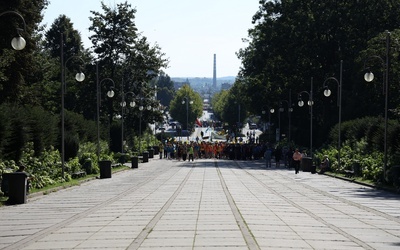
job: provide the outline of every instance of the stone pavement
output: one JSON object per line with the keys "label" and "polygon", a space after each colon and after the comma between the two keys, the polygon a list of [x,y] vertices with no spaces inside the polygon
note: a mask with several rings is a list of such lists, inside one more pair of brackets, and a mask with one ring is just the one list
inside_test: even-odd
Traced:
{"label": "stone pavement", "polygon": [[29,199],[27,204],[0,207],[0,249],[347,249],[400,249],[400,196],[327,176],[302,172],[296,176],[292,170],[282,169],[265,169],[262,161],[197,160],[193,163],[171,160],[150,159],[150,163],[140,163],[139,168],[116,173],[109,179],[97,179],[74,187]]}

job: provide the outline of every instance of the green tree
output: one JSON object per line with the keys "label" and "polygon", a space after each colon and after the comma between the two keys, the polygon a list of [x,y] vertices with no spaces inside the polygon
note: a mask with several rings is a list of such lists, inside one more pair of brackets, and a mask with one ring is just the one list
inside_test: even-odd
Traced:
{"label": "green tree", "polygon": [[[242,62],[242,67],[239,74],[243,79],[249,78],[244,94],[250,96],[260,90],[259,83],[264,86],[265,99],[275,101],[286,97],[290,89],[293,94],[292,99],[296,99],[296,94],[302,91],[310,89],[310,78],[314,76],[314,114],[317,145],[325,141],[329,130],[337,121],[337,111],[334,101],[326,99],[322,94],[322,82],[329,76],[338,76],[340,59],[344,61],[343,109],[343,120],[349,119],[370,114],[369,101],[360,90],[365,89],[365,85],[362,81],[362,73],[363,63],[356,60],[362,50],[366,48],[369,40],[385,30],[392,30],[397,27],[400,22],[400,2],[396,2],[387,0],[378,2],[370,0],[362,1],[342,1],[330,0],[321,2],[315,1],[294,1],[290,0],[278,1],[261,0],[259,9],[253,17],[254,28],[249,30],[248,46],[237,53]],[[298,131],[294,139],[298,141],[307,141],[301,136],[306,135],[309,129],[304,121],[306,114],[305,108],[301,111],[293,113],[293,125]],[[249,103],[249,111],[253,113],[259,105]],[[253,102],[257,103],[259,98],[253,98]]]}
{"label": "green tree", "polygon": [[[50,28],[46,33],[46,39],[44,45],[45,48],[49,50],[49,53],[52,58],[60,58],[61,49],[60,46],[63,46],[64,58],[67,59],[80,54],[82,46],[82,41],[80,35],[78,31],[74,29],[71,19],[64,15],[60,15],[57,19],[55,19]],[[73,69],[70,64],[66,66],[70,69]]]}
{"label": "green tree", "polygon": [[221,103],[217,105],[217,110],[221,110],[221,114],[221,118],[224,122],[228,123],[232,130],[240,129],[244,121],[248,115],[247,110],[248,102],[243,94],[242,87],[244,86],[238,82],[235,82],[234,86],[230,89],[228,93],[225,94],[221,100]]}
{"label": "green tree", "polygon": [[102,74],[107,76],[113,79],[118,76],[116,71],[118,67],[125,62],[135,44],[135,41],[138,36],[137,29],[134,21],[135,17],[136,9],[132,9],[130,4],[128,4],[126,0],[124,3],[117,4],[115,9],[108,7],[102,0],[101,6],[104,13],[93,11],[91,11],[93,17],[89,17],[89,19],[92,23],[88,30],[95,34],[89,37],[93,45],[93,51],[97,56]]}
{"label": "green tree", "polygon": [[[80,35],[78,31],[74,29],[73,25],[70,19],[64,15],[60,15],[52,24],[45,34],[45,40],[43,44],[43,55],[48,58],[48,63],[44,62],[46,68],[42,70],[51,73],[47,77],[47,82],[43,83],[45,87],[41,88],[45,93],[47,93],[49,105],[54,105],[59,112],[60,108],[60,97],[59,97],[61,89],[61,71],[60,67],[61,59],[61,45],[63,52],[63,66],[65,73],[66,90],[65,101],[65,108],[79,112],[82,106],[80,101],[78,100],[82,93],[89,93],[82,90],[83,84],[88,84],[88,73],[84,69],[85,65],[82,65],[82,61],[78,57],[83,56],[82,49],[82,43]],[[82,83],[77,84],[75,78],[75,74],[82,70],[86,73],[86,80]],[[87,94],[84,99],[90,99]],[[49,109],[55,109],[49,107]]]}
{"label": "green tree", "polygon": [[[154,89],[150,83],[155,81],[156,77],[163,67],[167,67],[167,61],[157,44],[151,46],[145,37],[139,33],[135,24],[135,17],[136,9],[132,8],[130,4],[126,1],[119,4],[114,8],[107,7],[102,1],[103,13],[92,11],[93,16],[89,18],[92,23],[89,30],[95,33],[90,38],[93,45],[93,50],[96,55],[99,71],[99,79],[110,78],[116,83],[115,90],[116,93],[112,100],[117,100],[109,103],[108,109],[101,109],[101,116],[105,117],[109,117],[109,123],[112,128],[111,133],[111,138],[121,138],[121,133],[120,126],[112,126],[114,114],[121,112],[120,99],[127,97],[126,93],[131,93],[130,98],[140,99],[154,96]],[[124,110],[124,123],[128,124],[127,129],[124,133],[128,139],[128,144],[132,144],[135,132],[137,135],[139,126],[142,125],[143,130],[147,128],[146,124],[160,119],[161,115],[152,109],[139,112],[137,108],[138,104],[135,108]],[[152,99],[151,106],[156,108],[157,104]],[[141,119],[142,124],[138,124]],[[146,92],[146,96],[142,95]]]}
{"label": "green tree", "polygon": [[[202,115],[202,99],[199,94],[195,92],[191,89],[189,85],[183,85],[181,89],[178,90],[174,98],[170,104],[170,115],[181,124],[184,130],[187,126],[190,131],[193,126],[196,119]],[[186,121],[188,121],[188,125],[186,125]],[[188,110],[185,109],[188,108]]]}
{"label": "green tree", "polygon": [[211,100],[211,104],[213,108],[214,114],[217,118],[217,119],[222,120],[223,112],[223,108],[227,98],[229,94],[229,91],[227,90],[223,90],[214,94]]}
{"label": "green tree", "polygon": [[[385,96],[383,86],[385,73],[386,55],[386,30],[368,41],[368,47],[364,50],[360,51],[359,55],[356,59],[359,64],[362,65],[364,70],[369,70],[374,73],[374,79],[372,82],[368,83],[363,80],[363,75],[359,76],[361,81],[360,85],[359,94],[363,96],[369,102],[366,102],[366,108],[373,114],[383,115],[384,109],[384,104]],[[390,32],[389,61],[389,71],[388,90],[389,94],[388,98],[389,118],[393,118],[398,117],[398,112],[400,105],[400,99],[399,95],[395,94],[398,90],[397,80],[400,76],[400,61],[398,60],[400,53],[400,43],[398,43],[400,36],[400,29],[397,29]]]}
{"label": "green tree", "polygon": [[151,46],[145,37],[139,33],[135,24],[135,17],[136,9],[131,7],[126,0],[124,3],[117,4],[115,9],[108,7],[102,2],[103,13],[92,11],[93,17],[89,17],[92,23],[89,30],[95,33],[90,38],[93,45],[93,50],[97,56],[101,75],[115,79],[123,79],[125,91],[131,91],[135,88],[139,87],[153,79],[160,71],[160,69],[167,66],[167,60],[163,59],[164,55],[157,44]]}
{"label": "green tree", "polygon": [[48,4],[46,0],[23,0],[19,1],[3,1],[0,7],[0,13],[11,10],[19,13],[25,21],[27,30],[20,32],[26,41],[26,47],[20,51],[13,50],[10,43],[12,39],[16,34],[16,28],[24,28],[23,22],[21,18],[14,14],[5,14],[0,17],[0,32],[2,35],[0,39],[0,103],[8,102],[30,104],[32,101],[29,94],[29,88],[37,79],[40,74],[40,66],[36,56],[38,40],[39,25],[42,20],[41,11],[45,9]]}
{"label": "green tree", "polygon": [[170,105],[170,103],[173,98],[175,92],[174,85],[169,76],[162,72],[161,72],[156,83],[157,89],[157,98],[160,102],[160,104],[166,107]]}

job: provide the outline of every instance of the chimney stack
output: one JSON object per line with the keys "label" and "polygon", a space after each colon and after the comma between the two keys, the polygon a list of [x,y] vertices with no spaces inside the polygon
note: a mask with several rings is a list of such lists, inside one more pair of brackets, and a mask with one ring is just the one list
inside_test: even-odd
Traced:
{"label": "chimney stack", "polygon": [[217,85],[216,72],[216,54],[214,54],[214,58],[213,71],[213,86],[214,90],[215,90],[217,86],[215,85]]}

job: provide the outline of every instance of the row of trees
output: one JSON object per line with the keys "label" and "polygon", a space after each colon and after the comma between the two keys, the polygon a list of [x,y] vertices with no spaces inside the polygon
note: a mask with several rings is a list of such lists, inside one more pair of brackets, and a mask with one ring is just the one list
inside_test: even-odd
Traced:
{"label": "row of trees", "polygon": [[[281,123],[282,133],[288,134],[287,108],[283,101],[292,101],[291,125],[292,139],[298,144],[308,147],[310,138],[310,117],[308,108],[297,107],[298,93],[305,91],[313,93],[314,148],[317,148],[330,141],[329,133],[332,127],[338,122],[337,89],[336,85],[330,85],[333,94],[327,99],[323,94],[323,84],[325,79],[332,77],[339,79],[340,61],[343,60],[342,109],[342,120],[347,121],[367,116],[383,116],[385,110],[384,105],[385,97],[382,88],[385,67],[389,66],[389,119],[398,122],[400,103],[400,97],[397,93],[399,89],[400,67],[399,53],[400,45],[397,41],[400,39],[400,2],[387,0],[377,2],[372,0],[359,1],[333,0],[322,1],[262,0],[258,11],[253,17],[254,27],[248,31],[247,46],[236,53],[243,63],[238,77],[232,89],[225,93],[220,93],[213,101],[214,110],[218,116],[234,125],[240,116],[242,120],[250,115],[262,115],[262,111],[270,107],[276,109],[282,105],[286,112],[281,114]],[[365,83],[363,76],[367,69],[374,71],[376,79],[373,83]],[[386,65],[386,31],[390,32],[392,42],[389,48],[389,65]],[[390,152],[398,151],[397,144],[389,144]],[[279,111],[271,116],[273,123],[277,124]],[[380,142],[378,150],[382,151],[383,143]],[[314,82],[312,91],[310,84],[312,77]],[[268,121],[268,116],[262,116],[263,121]],[[391,134],[394,139],[398,135]],[[377,56],[384,60],[375,59]],[[241,104],[240,115],[238,108]],[[383,135],[379,138],[383,140]]]}
{"label": "row of trees", "polygon": [[[111,142],[111,148],[121,152],[121,120],[115,119],[124,113],[125,137],[129,144],[137,134],[141,125],[144,130],[149,122],[161,121],[163,115],[158,111],[159,101],[154,98],[157,84],[160,103],[167,106],[174,93],[173,84],[168,76],[161,70],[168,66],[168,61],[157,44],[151,45],[139,31],[135,24],[136,10],[126,1],[111,8],[101,2],[102,12],[91,11],[89,30],[94,34],[90,37],[93,47],[84,48],[79,30],[74,29],[73,24],[67,16],[61,14],[49,28],[40,26],[43,11],[48,4],[48,0],[23,0],[21,1],[9,1],[0,5],[0,13],[10,10],[20,13],[26,23],[26,32],[21,33],[27,42],[26,49],[15,52],[10,46],[10,41],[15,34],[15,27],[21,27],[21,21],[17,16],[9,15],[0,17],[0,31],[2,35],[0,39],[0,104],[4,118],[17,124],[3,122],[0,128],[0,155],[2,159],[18,160],[21,150],[28,141],[40,141],[40,145],[34,146],[39,152],[53,146],[60,149],[60,124],[59,115],[61,111],[61,71],[65,70],[65,108],[68,115],[66,122],[66,141],[77,141],[78,146],[80,142],[96,140],[92,135],[85,136],[77,131],[96,131],[94,122],[97,118],[97,83],[100,82],[101,103],[100,107],[101,139]],[[19,108],[28,114],[42,112],[41,121],[33,125],[31,120],[24,123],[9,116]],[[151,105],[154,109],[141,111],[136,107],[131,109],[128,104],[123,111],[120,102],[124,98],[127,103],[141,100],[145,106]],[[74,76],[79,69],[87,76],[82,83],[75,82]],[[72,126],[73,121],[69,122],[69,118],[87,120],[79,125],[83,127]],[[112,88],[115,93],[114,98],[108,98],[106,93]],[[30,131],[25,134],[18,131]],[[108,78],[112,81],[101,81]],[[45,128],[49,133],[43,132]]]}

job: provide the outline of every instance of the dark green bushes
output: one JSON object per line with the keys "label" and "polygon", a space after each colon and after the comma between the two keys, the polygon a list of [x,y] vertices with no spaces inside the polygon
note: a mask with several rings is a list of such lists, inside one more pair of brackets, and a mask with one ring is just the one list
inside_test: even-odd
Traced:
{"label": "dark green bushes", "polygon": [[[33,188],[42,188],[57,182],[62,182],[70,180],[72,174],[76,172],[84,170],[82,167],[84,162],[90,160],[91,162],[90,174],[95,174],[99,172],[97,161],[97,148],[93,142],[97,140],[97,131],[95,122],[91,121],[85,120],[82,115],[66,111],[65,116],[65,158],[66,162],[64,180],[62,177],[61,158],[60,153],[61,134],[60,115],[49,112],[40,107],[20,106],[9,104],[2,104],[0,107],[0,174],[4,172],[12,172],[17,170],[19,164],[23,164],[27,167],[27,171],[36,177],[31,183]],[[102,154],[109,154],[107,144],[103,142],[101,148]]]}
{"label": "dark green bushes", "polygon": [[34,148],[36,155],[42,153],[45,149],[55,145],[58,135],[58,121],[56,117],[48,112],[39,107],[32,107],[14,106],[11,104],[4,104],[0,106],[1,113],[0,126],[0,157],[3,159],[7,159],[17,161],[21,158],[23,147],[29,142],[33,142]]}
{"label": "dark green bushes", "polygon": [[[21,159],[22,151],[28,142],[32,142],[35,156],[39,156],[46,150],[53,148],[60,149],[61,135],[60,115],[49,112],[40,107],[21,106],[17,106],[10,104],[2,104],[0,107],[0,159],[7,160],[13,160],[17,162]],[[81,143],[89,141],[93,141],[97,140],[96,125],[94,121],[85,120],[82,115],[66,111],[65,114],[65,155],[67,159],[76,157]]]}
{"label": "dark green bushes", "polygon": [[[362,173],[362,177],[367,180],[378,182],[383,180],[384,150],[384,120],[380,117],[367,117],[358,119],[347,121],[342,124],[341,165],[338,167],[338,152],[337,148],[338,132],[338,125],[331,130],[329,144],[315,154],[317,159],[321,159],[323,155],[328,155],[331,161],[331,166],[334,172],[342,172],[345,170],[353,170],[356,165],[361,166]],[[388,123],[387,149],[388,155],[388,167],[387,172],[390,176],[390,166],[400,165],[399,141],[400,137],[400,126],[397,121],[390,120]],[[386,178],[387,180],[392,178]]]}

